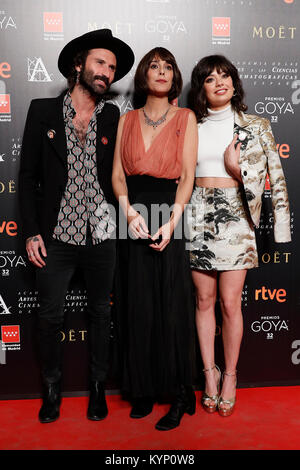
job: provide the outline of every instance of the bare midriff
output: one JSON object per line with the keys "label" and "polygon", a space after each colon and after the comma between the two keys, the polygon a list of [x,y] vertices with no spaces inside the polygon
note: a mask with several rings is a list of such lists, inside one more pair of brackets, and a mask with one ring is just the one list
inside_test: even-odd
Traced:
{"label": "bare midriff", "polygon": [[238,181],[232,178],[214,177],[196,177],[195,180],[195,185],[199,187],[212,188],[224,188],[237,187],[241,184]]}

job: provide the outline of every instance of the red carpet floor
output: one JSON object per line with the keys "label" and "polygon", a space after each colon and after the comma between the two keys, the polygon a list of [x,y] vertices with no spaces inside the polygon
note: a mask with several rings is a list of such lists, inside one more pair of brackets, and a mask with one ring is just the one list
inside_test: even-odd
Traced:
{"label": "red carpet floor", "polygon": [[128,450],[281,450],[300,450],[300,386],[247,389],[239,389],[237,393],[237,404],[235,412],[231,417],[223,418],[216,414],[210,415],[203,411],[199,402],[201,393],[197,391],[197,408],[195,416],[184,415],[180,427],[168,432],[155,431],[154,425],[168,409],[168,405],[156,405],[151,415],[138,421],[129,418],[130,406],[117,395],[108,395],[109,416],[101,422],[93,422],[86,419],[87,397],[63,398],[60,419],[54,423],[44,424],[38,423],[37,416],[41,400],[26,400],[0,401],[0,450],[7,450]]}

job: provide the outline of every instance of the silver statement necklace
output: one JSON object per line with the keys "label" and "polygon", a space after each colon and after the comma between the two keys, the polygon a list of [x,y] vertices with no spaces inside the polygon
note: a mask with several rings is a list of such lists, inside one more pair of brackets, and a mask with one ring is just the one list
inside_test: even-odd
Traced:
{"label": "silver statement necklace", "polygon": [[161,124],[166,121],[166,117],[168,112],[169,111],[171,106],[169,106],[165,113],[156,121],[154,121],[151,119],[149,117],[146,113],[144,108],[141,109],[143,109],[143,113],[145,118],[145,123],[148,125],[153,127],[154,130],[155,128]]}

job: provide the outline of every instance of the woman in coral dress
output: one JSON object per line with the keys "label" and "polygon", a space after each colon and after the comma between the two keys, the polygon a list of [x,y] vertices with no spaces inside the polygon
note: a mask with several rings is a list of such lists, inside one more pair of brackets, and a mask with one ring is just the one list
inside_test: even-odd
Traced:
{"label": "woman in coral dress", "polygon": [[179,95],[182,85],[181,75],[173,55],[164,48],[155,48],[144,57],[138,66],[135,77],[135,91],[144,101],[144,106],[121,117],[117,137],[113,171],[113,189],[129,225],[127,279],[127,299],[126,339],[123,390],[130,393],[133,404],[130,417],[141,418],[151,413],[155,401],[161,397],[171,399],[171,409],[156,425],[156,429],[168,430],[178,426],[184,413],[193,414],[195,410],[195,395],[193,389],[194,343],[194,307],[189,260],[183,229],[183,212],[192,192],[197,153],[197,126],[195,116],[189,109],[174,106],[170,103]]}

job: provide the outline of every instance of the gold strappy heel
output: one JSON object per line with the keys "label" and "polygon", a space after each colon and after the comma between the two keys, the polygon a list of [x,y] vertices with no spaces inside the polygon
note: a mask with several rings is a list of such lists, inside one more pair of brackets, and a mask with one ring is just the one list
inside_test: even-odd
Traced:
{"label": "gold strappy heel", "polygon": [[221,372],[218,366],[214,365],[213,367],[205,369],[203,369],[203,373],[204,372],[215,369],[219,372],[219,378],[217,382],[217,394],[212,396],[210,396],[204,391],[202,395],[201,402],[202,406],[206,412],[210,413],[214,413],[217,409],[219,398],[219,389],[221,377]]}
{"label": "gold strappy heel", "polygon": [[[218,411],[221,417],[226,417],[230,416],[233,412],[235,407],[236,400],[236,396],[230,399],[226,400],[224,400],[222,396],[220,396],[218,402]],[[236,372],[237,372],[235,369],[234,373],[230,373],[224,372],[223,375],[232,376],[237,376]],[[222,407],[222,405],[229,405],[229,407]]]}

